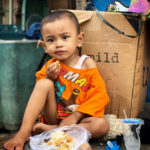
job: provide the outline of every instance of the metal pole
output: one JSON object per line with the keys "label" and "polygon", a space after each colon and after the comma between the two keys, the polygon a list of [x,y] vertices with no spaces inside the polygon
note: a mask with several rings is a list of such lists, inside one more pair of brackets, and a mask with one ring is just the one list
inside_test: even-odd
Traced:
{"label": "metal pole", "polygon": [[21,25],[22,31],[25,31],[25,27],[26,15],[26,6],[27,0],[23,0],[22,5],[22,16],[21,20],[22,18]]}
{"label": "metal pole", "polygon": [[11,26],[12,22],[12,0],[9,0],[9,23]]}
{"label": "metal pole", "polygon": [[[3,8],[3,2],[4,1],[0,0],[0,10],[4,9]],[[2,24],[2,18],[3,14],[4,13],[0,12],[0,24]]]}

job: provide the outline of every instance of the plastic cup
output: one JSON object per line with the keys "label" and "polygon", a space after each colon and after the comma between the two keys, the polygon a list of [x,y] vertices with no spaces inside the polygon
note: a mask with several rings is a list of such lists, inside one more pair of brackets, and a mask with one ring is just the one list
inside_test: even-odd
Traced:
{"label": "plastic cup", "polygon": [[127,150],[140,150],[141,144],[140,138],[139,134],[140,136],[140,131],[142,123],[142,120],[138,119],[126,119],[122,121],[128,125],[128,129],[124,134],[124,140],[125,146]]}

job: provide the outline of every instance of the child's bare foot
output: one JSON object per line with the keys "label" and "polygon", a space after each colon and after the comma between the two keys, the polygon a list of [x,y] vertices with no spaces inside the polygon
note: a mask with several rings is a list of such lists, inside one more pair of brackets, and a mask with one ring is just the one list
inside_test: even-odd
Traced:
{"label": "child's bare foot", "polygon": [[57,125],[49,125],[42,123],[38,123],[34,125],[32,130],[33,134],[37,134],[45,131],[53,129],[59,126]]}
{"label": "child's bare foot", "polygon": [[24,143],[29,140],[30,134],[26,133],[28,132],[19,131],[17,134],[4,144],[4,147],[8,150],[23,150]]}

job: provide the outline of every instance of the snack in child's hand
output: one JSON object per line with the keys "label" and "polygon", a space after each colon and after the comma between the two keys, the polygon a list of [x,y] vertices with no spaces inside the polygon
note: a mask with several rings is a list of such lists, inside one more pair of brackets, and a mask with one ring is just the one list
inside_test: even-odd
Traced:
{"label": "snack in child's hand", "polygon": [[59,68],[60,66],[60,64],[58,60],[56,60],[56,64]]}
{"label": "snack in child's hand", "polygon": [[44,145],[42,144],[46,145],[44,144],[51,145],[58,147],[58,150],[71,150],[74,144],[73,138],[68,134],[66,132],[62,131],[57,131],[52,133],[51,132],[50,139],[50,140],[45,142],[45,141],[44,139],[44,143],[41,144]]}
{"label": "snack in child's hand", "polygon": [[58,60],[55,60],[57,61],[52,63],[48,66],[49,68],[49,70],[54,63],[57,67],[60,67],[60,64]]}

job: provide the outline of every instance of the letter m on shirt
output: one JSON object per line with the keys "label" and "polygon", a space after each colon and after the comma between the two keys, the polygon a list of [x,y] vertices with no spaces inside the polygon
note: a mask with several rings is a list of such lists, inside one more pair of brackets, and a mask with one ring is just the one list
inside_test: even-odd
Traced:
{"label": "letter m on shirt", "polygon": [[63,76],[63,77],[67,79],[68,80],[72,80],[70,81],[75,82],[75,80],[81,75],[79,73],[75,73],[75,74],[72,72],[70,71]]}

